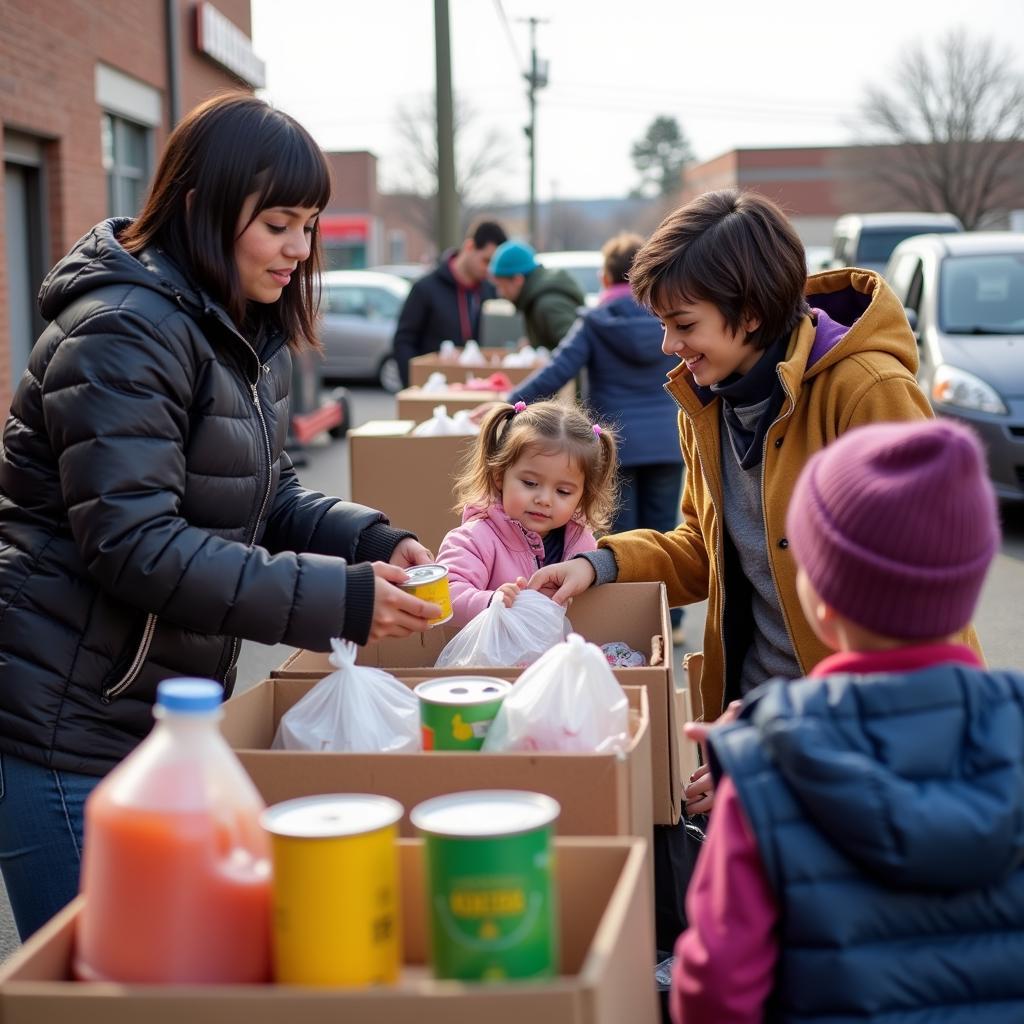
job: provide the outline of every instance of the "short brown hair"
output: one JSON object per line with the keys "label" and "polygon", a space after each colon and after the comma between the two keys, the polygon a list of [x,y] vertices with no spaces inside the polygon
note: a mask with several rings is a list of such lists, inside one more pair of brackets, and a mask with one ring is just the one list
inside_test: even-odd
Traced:
{"label": "short brown hair", "polygon": [[809,309],[805,298],[806,266],[803,245],[783,211],[768,199],[754,192],[730,189],[705,193],[669,215],[637,254],[629,279],[638,302],[654,311],[670,309],[678,301],[708,301],[718,308],[732,331],[739,332],[743,320],[752,316],[761,322],[744,341],[761,350],[790,333]]}
{"label": "short brown hair", "polygon": [[278,301],[265,310],[247,302],[235,267],[234,249],[238,219],[247,195],[258,193],[252,219],[269,206],[300,206],[324,210],[331,194],[330,172],[323,154],[308,132],[293,118],[248,93],[228,93],[208,99],[186,115],[168,139],[145,204],[138,217],[119,236],[120,243],[132,253],[151,245],[163,246],[188,277],[221,303],[239,329],[255,316],[275,319],[292,345],[319,348],[316,332],[320,266],[319,219],[314,224],[309,258],[301,264]]}
{"label": "short brown hair", "polygon": [[528,451],[546,454],[566,453],[580,469],[584,479],[580,510],[583,519],[595,531],[606,531],[613,521],[617,504],[617,438],[611,425],[598,424],[596,429],[591,414],[578,405],[542,400],[517,411],[515,406],[504,403],[492,411],[483,423],[476,445],[469,451],[456,482],[457,511],[461,513],[468,505],[487,505],[500,499],[496,481]]}
{"label": "short brown hair", "polygon": [[604,262],[604,271],[612,285],[626,282],[636,256],[638,252],[644,243],[643,238],[638,234],[623,232],[606,241],[601,250]]}

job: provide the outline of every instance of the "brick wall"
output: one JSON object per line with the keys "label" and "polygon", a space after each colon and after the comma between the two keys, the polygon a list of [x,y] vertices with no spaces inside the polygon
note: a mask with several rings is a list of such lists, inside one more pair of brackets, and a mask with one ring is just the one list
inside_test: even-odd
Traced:
{"label": "brick wall", "polygon": [[[95,101],[95,67],[100,61],[166,94],[165,10],[163,0],[0,0],[0,127],[24,132],[45,141],[46,211],[49,235],[45,247],[47,267],[57,261],[86,230],[106,215],[106,182],[101,160],[100,110]],[[192,0],[179,0],[182,20],[180,66],[183,111],[208,94],[241,85],[234,77],[194,51],[193,8]],[[12,389],[9,355],[9,320],[3,311],[8,287],[5,250],[0,247],[0,416],[6,417]],[[248,35],[251,28],[249,0],[216,0],[215,6]],[[154,132],[157,153],[166,139],[168,114],[165,95],[164,124]],[[3,181],[0,175],[0,237],[3,232],[4,204]]]}

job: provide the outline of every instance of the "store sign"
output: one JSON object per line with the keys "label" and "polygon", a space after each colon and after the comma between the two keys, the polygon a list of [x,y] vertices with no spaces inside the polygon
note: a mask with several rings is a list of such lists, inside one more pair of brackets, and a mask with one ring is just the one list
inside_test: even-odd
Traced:
{"label": "store sign", "polygon": [[322,238],[327,242],[368,241],[370,234],[370,217],[366,215],[353,214],[349,215],[321,214],[319,221]]}
{"label": "store sign", "polygon": [[196,5],[196,49],[254,88],[263,88],[266,82],[265,62],[257,56],[247,35],[209,2],[201,2]]}

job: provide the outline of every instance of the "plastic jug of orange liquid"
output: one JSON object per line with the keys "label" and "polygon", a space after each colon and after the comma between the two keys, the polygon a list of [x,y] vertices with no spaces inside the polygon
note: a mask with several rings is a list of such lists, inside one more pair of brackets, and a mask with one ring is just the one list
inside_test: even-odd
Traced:
{"label": "plastic jug of orange liquid", "polygon": [[154,713],[158,723],[144,741],[97,786],[86,802],[81,888],[86,898],[78,924],[74,970],[79,979],[161,983],[250,983],[270,979],[270,873],[269,840],[257,821],[265,803],[219,731],[221,686],[209,680],[177,679],[160,682]]}

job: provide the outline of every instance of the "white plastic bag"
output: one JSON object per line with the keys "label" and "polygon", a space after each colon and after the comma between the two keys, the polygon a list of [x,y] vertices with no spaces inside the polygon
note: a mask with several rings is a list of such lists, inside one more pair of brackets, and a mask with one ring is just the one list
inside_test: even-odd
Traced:
{"label": "white plastic bag", "polygon": [[453,339],[446,339],[441,341],[439,351],[440,358],[444,360],[456,360],[458,351]]}
{"label": "white plastic bag", "polygon": [[453,428],[453,433],[469,435],[477,435],[481,428],[470,419],[470,410],[464,409],[456,411],[452,418]]}
{"label": "white plastic bag", "polygon": [[506,607],[502,599],[496,595],[489,606],[467,623],[443,649],[436,662],[436,667],[461,667],[468,666],[513,667],[530,665],[551,647],[562,642],[571,629],[562,606],[535,590],[524,590],[518,594],[511,608]]}
{"label": "white plastic bag", "polygon": [[460,365],[469,366],[481,366],[486,365],[486,360],[476,340],[472,339],[468,339],[464,347],[458,356],[457,361]]}
{"label": "white plastic bag", "polygon": [[443,436],[460,435],[477,432],[477,428],[467,421],[461,421],[449,416],[445,405],[439,405],[433,408],[433,417],[416,425],[412,432],[412,436]]}
{"label": "white plastic bag", "polygon": [[447,376],[438,370],[430,373],[426,381],[421,388],[422,393],[433,393],[448,391],[448,383]]}
{"label": "white plastic bag", "polygon": [[373,753],[378,752],[408,752],[421,750],[421,739],[418,698],[392,675],[375,668],[356,665],[356,646],[348,642],[332,639],[333,652],[328,660],[337,670],[320,681],[282,717],[271,749]]}
{"label": "white plastic bag", "polygon": [[573,632],[566,642],[555,646],[523,673],[503,702],[497,716],[489,728],[483,747],[484,752],[527,750],[606,753],[625,750],[629,742],[629,717],[628,700],[598,647]]}

